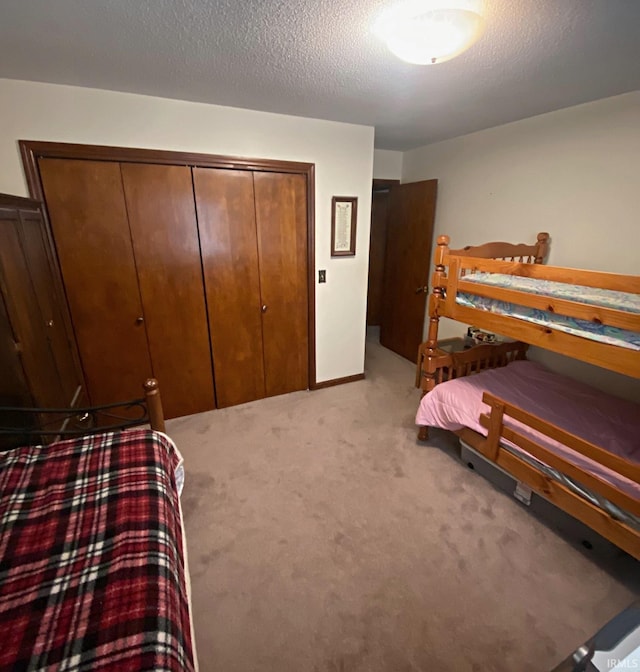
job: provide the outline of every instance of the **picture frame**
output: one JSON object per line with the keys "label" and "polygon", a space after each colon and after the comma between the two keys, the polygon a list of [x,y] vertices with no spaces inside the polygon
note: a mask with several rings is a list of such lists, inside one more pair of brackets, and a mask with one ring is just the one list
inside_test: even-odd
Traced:
{"label": "picture frame", "polygon": [[357,199],[357,197],[353,197],[333,196],[332,201],[331,230],[331,257],[351,256],[355,256],[356,252]]}

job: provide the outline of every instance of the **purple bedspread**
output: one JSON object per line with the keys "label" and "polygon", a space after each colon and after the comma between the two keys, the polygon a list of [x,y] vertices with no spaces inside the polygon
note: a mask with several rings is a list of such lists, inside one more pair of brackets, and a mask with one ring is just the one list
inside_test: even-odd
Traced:
{"label": "purple bedspread", "polygon": [[[627,460],[640,463],[640,405],[611,396],[586,385],[552,372],[535,362],[517,361],[502,368],[485,371],[479,374],[442,383],[423,398],[416,416],[416,424],[452,430],[468,427],[486,436],[488,432],[479,423],[480,414],[489,412],[489,407],[482,403],[482,394],[486,391],[497,396]],[[640,500],[640,485],[518,422],[505,416],[505,423],[590,473],[600,477]]]}

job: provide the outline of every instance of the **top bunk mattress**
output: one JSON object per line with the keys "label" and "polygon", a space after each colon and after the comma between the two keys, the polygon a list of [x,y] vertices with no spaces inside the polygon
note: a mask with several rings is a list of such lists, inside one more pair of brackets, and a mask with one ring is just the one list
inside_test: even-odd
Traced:
{"label": "top bunk mattress", "polygon": [[[422,398],[416,417],[416,425],[436,427],[453,431],[467,427],[486,437],[487,431],[479,422],[480,414],[490,412],[490,407],[482,402],[483,393],[488,392],[573,434],[627,460],[640,463],[640,405],[614,397],[591,387],[550,371],[538,363],[527,361],[515,361],[502,368],[487,370],[477,374],[441,383]],[[608,482],[640,500],[640,484],[631,480],[519,422],[505,415],[505,424],[579,467],[583,470]]]}
{"label": "top bunk mattress", "polygon": [[[459,292],[455,301],[461,305],[519,319],[551,328],[594,341],[640,351],[640,332],[630,331],[584,320],[481,296]],[[602,307],[615,309],[638,315],[640,324],[640,296],[636,294],[570,284],[514,275],[495,273],[475,272],[463,276],[464,281],[520,291]]]}

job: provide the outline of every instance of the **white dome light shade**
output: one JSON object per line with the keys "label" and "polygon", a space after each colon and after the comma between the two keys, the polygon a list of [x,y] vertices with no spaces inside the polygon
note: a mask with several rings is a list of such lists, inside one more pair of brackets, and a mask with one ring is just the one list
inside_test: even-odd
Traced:
{"label": "white dome light shade", "polygon": [[482,7],[480,2],[458,0],[449,2],[433,0],[409,0],[388,10],[381,15],[374,27],[375,33],[385,41],[389,49],[402,60],[416,64],[433,64],[440,63],[455,57],[471,46],[480,35],[483,25],[481,11]]}

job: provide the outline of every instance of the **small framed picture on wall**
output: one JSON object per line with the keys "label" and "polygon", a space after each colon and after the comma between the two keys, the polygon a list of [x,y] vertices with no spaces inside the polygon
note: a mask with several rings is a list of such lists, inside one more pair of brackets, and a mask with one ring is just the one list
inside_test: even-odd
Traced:
{"label": "small framed picture on wall", "polygon": [[347,197],[333,196],[332,201],[331,240],[331,256],[355,256],[357,211],[357,197]]}

